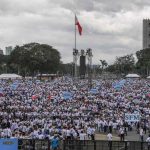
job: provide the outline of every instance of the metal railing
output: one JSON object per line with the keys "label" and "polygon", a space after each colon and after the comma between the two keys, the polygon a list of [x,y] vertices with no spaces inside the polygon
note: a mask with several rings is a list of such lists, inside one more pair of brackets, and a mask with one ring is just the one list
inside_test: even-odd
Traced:
{"label": "metal railing", "polygon": [[18,142],[18,150],[50,150],[50,141],[48,140],[43,140],[33,139],[35,140],[29,139],[19,139]]}
{"label": "metal railing", "polygon": [[[57,150],[150,150],[150,143],[145,142],[133,141],[105,141],[93,140],[95,141],[89,140],[84,141],[76,140],[66,140],[59,142],[59,149]],[[35,140],[29,139],[19,139],[18,144],[18,150],[51,150],[50,147],[50,140],[43,140],[33,139]]]}
{"label": "metal railing", "polygon": [[131,141],[99,141],[95,140],[97,141],[63,141],[63,150],[150,150],[150,143],[145,142]]}

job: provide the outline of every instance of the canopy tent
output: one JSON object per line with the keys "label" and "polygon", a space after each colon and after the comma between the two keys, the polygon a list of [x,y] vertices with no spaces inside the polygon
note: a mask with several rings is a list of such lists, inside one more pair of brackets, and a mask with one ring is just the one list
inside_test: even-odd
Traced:
{"label": "canopy tent", "polygon": [[147,79],[150,79],[150,76],[148,76]]}
{"label": "canopy tent", "polygon": [[0,77],[0,79],[21,79],[22,77],[22,76],[15,74],[1,74]]}
{"label": "canopy tent", "polygon": [[140,78],[140,76],[136,74],[130,74],[126,75],[126,78]]}

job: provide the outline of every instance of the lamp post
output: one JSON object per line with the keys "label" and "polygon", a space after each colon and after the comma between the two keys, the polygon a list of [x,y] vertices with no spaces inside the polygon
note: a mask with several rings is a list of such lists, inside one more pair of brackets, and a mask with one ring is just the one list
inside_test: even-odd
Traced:
{"label": "lamp post", "polygon": [[87,48],[86,55],[88,59],[88,86],[91,90],[92,86],[92,57],[93,57],[92,53],[92,49],[89,48],[88,50]]}
{"label": "lamp post", "polygon": [[85,50],[81,49],[80,56],[80,79],[85,79],[86,67],[86,55]]}
{"label": "lamp post", "polygon": [[79,54],[79,53],[77,49],[73,49],[73,56],[74,70],[74,78],[77,78],[77,62]]}

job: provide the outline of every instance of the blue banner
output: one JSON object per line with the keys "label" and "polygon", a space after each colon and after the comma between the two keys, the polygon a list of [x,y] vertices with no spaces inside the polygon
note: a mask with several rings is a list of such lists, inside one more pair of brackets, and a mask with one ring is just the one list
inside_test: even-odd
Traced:
{"label": "blue banner", "polygon": [[19,81],[16,80],[16,81],[11,84],[11,89],[16,90],[17,89],[19,85]]}
{"label": "blue banner", "polygon": [[130,114],[132,113],[126,113],[125,116],[125,122],[139,122],[140,120],[140,114],[138,113],[135,114],[135,113]]}
{"label": "blue banner", "polygon": [[18,150],[18,139],[0,139],[0,149],[3,150]]}
{"label": "blue banner", "polygon": [[3,88],[0,88],[0,93],[3,93]]}
{"label": "blue banner", "polygon": [[36,80],[36,82],[37,84],[41,82],[40,80]]}
{"label": "blue banner", "polygon": [[96,89],[92,89],[91,88],[90,93],[95,94],[99,93],[98,92],[98,90]]}
{"label": "blue banner", "polygon": [[28,84],[31,85],[32,83],[32,81],[28,81]]}
{"label": "blue banner", "polygon": [[117,90],[121,90],[122,86],[118,84],[113,87]]}
{"label": "blue banner", "polygon": [[126,80],[124,79],[120,81],[119,84],[123,86],[126,82]]}
{"label": "blue banner", "polygon": [[67,91],[63,92],[63,97],[66,101],[68,99],[72,99],[72,93],[70,92]]}
{"label": "blue banner", "polygon": [[121,90],[121,89],[124,85],[126,82],[126,80],[124,79],[120,81],[112,84],[112,87],[116,89],[117,90]]}

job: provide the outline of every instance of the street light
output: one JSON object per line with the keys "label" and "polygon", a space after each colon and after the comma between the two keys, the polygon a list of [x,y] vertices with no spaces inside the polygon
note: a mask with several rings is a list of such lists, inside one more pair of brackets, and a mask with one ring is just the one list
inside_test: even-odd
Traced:
{"label": "street light", "polygon": [[86,52],[86,55],[88,59],[88,86],[91,90],[92,86],[92,57],[93,57],[92,53],[92,49],[88,48]]}
{"label": "street light", "polygon": [[74,70],[74,76],[76,79],[77,75],[77,62],[79,54],[79,53],[77,49],[73,49],[73,56]]}

